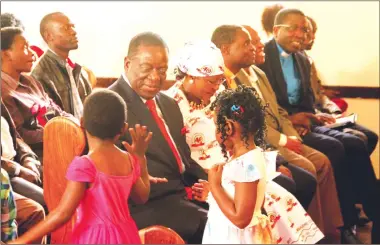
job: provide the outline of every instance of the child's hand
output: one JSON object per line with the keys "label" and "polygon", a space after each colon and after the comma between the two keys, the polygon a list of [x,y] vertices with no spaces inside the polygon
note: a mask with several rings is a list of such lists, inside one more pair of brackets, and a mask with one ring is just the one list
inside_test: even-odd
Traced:
{"label": "child's hand", "polygon": [[130,153],[139,157],[144,157],[146,151],[148,147],[148,145],[152,137],[152,132],[148,132],[146,126],[140,126],[139,124],[135,124],[135,129],[131,128],[129,128],[129,132],[131,136],[132,140],[132,145],[131,145],[124,141],[122,143],[127,151]]}
{"label": "child's hand", "polygon": [[209,182],[205,180],[199,179],[199,182],[194,184],[192,187],[192,192],[194,199],[198,201],[205,202],[207,198],[210,188]]}
{"label": "child's hand", "polygon": [[162,183],[166,183],[169,181],[165,178],[154,177],[150,175],[149,176],[149,181],[152,183],[157,184]]}
{"label": "child's hand", "polygon": [[222,171],[223,173],[224,164],[216,164],[209,169],[208,174],[208,180],[210,184],[211,189],[215,186],[221,185]]}

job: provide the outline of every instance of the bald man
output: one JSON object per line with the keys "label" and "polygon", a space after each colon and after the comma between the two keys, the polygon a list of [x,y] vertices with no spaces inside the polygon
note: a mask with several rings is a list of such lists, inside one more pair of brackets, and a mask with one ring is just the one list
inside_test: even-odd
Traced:
{"label": "bald man", "polygon": [[48,46],[48,50],[42,55],[34,69],[32,70],[31,75],[42,84],[49,97],[65,111],[73,115],[79,119],[82,115],[84,99],[90,94],[92,89],[88,73],[77,63],[74,64],[68,59],[70,51],[78,49],[78,41],[74,25],[67,16],[59,12],[47,14],[41,21],[40,26],[40,34]]}

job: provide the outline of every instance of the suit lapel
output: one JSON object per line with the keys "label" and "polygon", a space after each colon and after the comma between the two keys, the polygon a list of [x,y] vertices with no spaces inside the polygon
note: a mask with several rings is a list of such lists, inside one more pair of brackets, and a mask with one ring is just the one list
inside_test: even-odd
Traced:
{"label": "suit lapel", "polygon": [[[171,106],[170,104],[166,103],[168,101],[163,98],[162,99],[160,92],[156,97],[156,101],[157,105],[160,109],[163,116],[163,118],[165,122],[168,127],[170,132],[169,132],[173,139],[177,129],[176,130],[175,120],[170,120],[170,116],[168,115],[170,106]],[[178,129],[178,131],[179,133],[181,129]]]}
{"label": "suit lapel", "polygon": [[298,75],[299,74],[301,90],[302,92],[300,97],[300,101],[302,101],[302,97],[307,93],[306,91],[307,87],[305,75],[303,71],[304,71],[301,66],[301,64],[300,57],[296,54],[293,55],[297,70]]}
{"label": "suit lapel", "polygon": [[[266,85],[264,82],[266,78],[265,79],[265,74],[259,70],[259,69],[254,66],[252,66],[252,68],[256,74],[258,78],[258,79],[257,83],[261,93],[265,101],[265,103],[268,103],[269,105],[269,112],[274,116],[276,115],[274,110],[273,109],[273,103],[272,98],[273,98],[270,94]],[[276,101],[275,101],[276,103],[278,102]]]}
{"label": "suit lapel", "polygon": [[274,68],[274,73],[276,84],[273,84],[278,88],[276,90],[281,93],[275,95],[281,98],[282,101],[287,101],[287,103],[289,103],[287,93],[287,88],[286,83],[282,69],[280,60],[279,55],[280,55],[276,43],[274,39],[272,39],[269,44],[270,46],[270,59],[272,60]]}

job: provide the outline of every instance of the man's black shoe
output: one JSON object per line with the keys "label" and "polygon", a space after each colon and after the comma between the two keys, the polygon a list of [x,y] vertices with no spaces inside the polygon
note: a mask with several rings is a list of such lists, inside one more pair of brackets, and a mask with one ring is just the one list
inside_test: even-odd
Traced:
{"label": "man's black shoe", "polygon": [[358,239],[356,235],[352,232],[351,228],[343,228],[341,231],[341,243],[344,244],[363,244],[363,242]]}

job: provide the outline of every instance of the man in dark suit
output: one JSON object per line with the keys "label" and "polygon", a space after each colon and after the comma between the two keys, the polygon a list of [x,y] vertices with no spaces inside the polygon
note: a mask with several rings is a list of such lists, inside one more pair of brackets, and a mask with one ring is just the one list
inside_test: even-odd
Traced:
{"label": "man in dark suit", "polygon": [[[191,186],[200,179],[207,179],[207,175],[199,165],[191,159],[189,148],[184,137],[181,132],[184,126],[181,112],[176,102],[172,99],[160,92],[165,80],[168,67],[168,49],[164,41],[156,34],[148,32],[139,34],[131,40],[127,56],[124,65],[125,71],[115,83],[111,85],[110,89],[118,93],[125,100],[128,109],[127,116],[127,122],[131,128],[136,124],[146,125],[153,134],[153,138],[146,153],[149,174],[154,176],[167,178],[168,182],[151,186],[149,201],[145,204],[140,206],[130,203],[131,214],[139,229],[152,225],[162,225],[171,228],[177,232],[189,243],[201,243],[203,232],[207,218],[207,211],[190,200],[185,187]],[[125,135],[120,139],[131,143],[130,135]]]}
{"label": "man in dark suit", "polygon": [[333,167],[345,226],[342,230],[343,242],[354,243],[359,243],[349,227],[354,225],[357,219],[354,205],[357,197],[363,205],[364,210],[373,223],[372,240],[379,242],[380,211],[378,207],[380,206],[379,184],[376,178],[365,143],[358,137],[321,126],[332,121],[332,117],[323,113],[315,114],[313,103],[313,93],[310,83],[310,64],[307,58],[300,53],[305,38],[308,31],[307,20],[305,16],[299,9],[283,9],[276,15],[274,29],[274,38],[265,45],[265,63],[260,66],[266,74],[277,97],[278,103],[289,113],[291,121],[296,125],[304,143],[326,154],[329,158]]}

